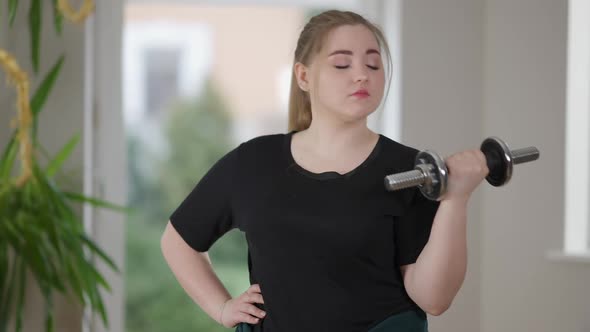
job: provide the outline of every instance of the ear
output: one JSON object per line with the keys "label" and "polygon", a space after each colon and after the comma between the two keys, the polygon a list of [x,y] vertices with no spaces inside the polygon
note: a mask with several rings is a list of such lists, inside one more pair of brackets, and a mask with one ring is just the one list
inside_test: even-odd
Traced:
{"label": "ear", "polygon": [[299,62],[297,62],[294,67],[294,74],[297,80],[297,82],[300,88],[304,91],[308,91],[309,89],[308,74],[307,76],[308,70],[308,68],[303,64]]}

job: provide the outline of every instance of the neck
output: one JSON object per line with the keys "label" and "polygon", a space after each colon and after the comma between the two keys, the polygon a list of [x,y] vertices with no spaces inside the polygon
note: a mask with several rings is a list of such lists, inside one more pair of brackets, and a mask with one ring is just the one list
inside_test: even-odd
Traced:
{"label": "neck", "polygon": [[363,148],[370,144],[374,143],[378,135],[368,128],[366,119],[352,123],[342,123],[336,124],[332,122],[324,122],[315,117],[309,128],[298,133],[302,141],[309,149],[314,151],[319,155],[324,155],[328,156],[337,155],[344,152]]}

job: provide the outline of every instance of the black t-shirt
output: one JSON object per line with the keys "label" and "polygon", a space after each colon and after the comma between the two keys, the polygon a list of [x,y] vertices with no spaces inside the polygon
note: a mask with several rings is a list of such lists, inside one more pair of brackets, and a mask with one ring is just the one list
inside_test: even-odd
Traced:
{"label": "black t-shirt", "polygon": [[255,327],[255,331],[275,332],[304,331],[366,331],[391,315],[408,310],[416,310],[427,316],[411,299],[405,290],[400,270],[401,265],[414,263],[428,240],[439,202],[431,201],[424,197],[417,187],[390,192],[385,189],[384,178],[388,174],[412,170],[418,150],[401,144],[381,134],[375,148],[363,163],[345,175],[334,172],[313,173],[301,167],[294,161],[291,151],[292,132],[259,136],[242,143],[216,162],[169,218],[171,223],[186,242],[197,251],[205,252],[225,233],[236,227],[245,233],[248,246],[248,264],[251,284],[259,283],[265,303],[255,305],[268,313]]}

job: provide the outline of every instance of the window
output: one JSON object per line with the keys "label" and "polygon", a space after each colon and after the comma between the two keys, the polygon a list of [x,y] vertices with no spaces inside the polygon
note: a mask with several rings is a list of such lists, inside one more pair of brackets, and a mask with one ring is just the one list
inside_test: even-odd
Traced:
{"label": "window", "polygon": [[178,49],[172,48],[149,48],[145,50],[144,55],[145,87],[146,106],[145,108],[148,115],[152,115],[157,114],[165,109],[167,105],[178,93],[179,63],[180,53]]}

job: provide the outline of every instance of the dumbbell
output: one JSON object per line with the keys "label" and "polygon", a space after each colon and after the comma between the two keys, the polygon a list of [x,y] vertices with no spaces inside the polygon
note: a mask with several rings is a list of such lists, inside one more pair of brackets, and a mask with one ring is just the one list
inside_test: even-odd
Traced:
{"label": "dumbbell", "polygon": [[[435,152],[428,150],[424,150],[419,152],[415,160],[415,166],[414,170],[388,175],[384,179],[385,188],[389,191],[393,191],[411,187],[418,186],[423,195],[429,199],[436,201],[446,193],[447,187],[448,169],[442,158]],[[482,143],[480,149],[485,155],[489,173],[485,179],[493,186],[501,186],[509,182],[513,173],[513,165],[534,161],[538,159],[540,154],[536,147],[528,147],[515,150],[510,150],[506,143],[496,137],[488,137]]]}

